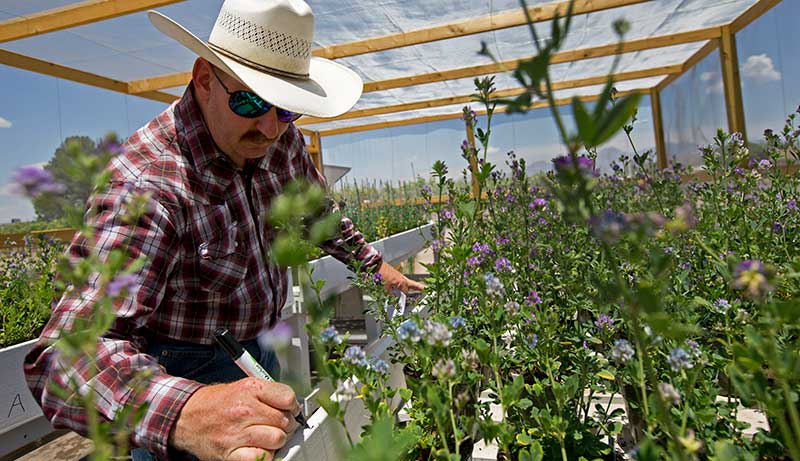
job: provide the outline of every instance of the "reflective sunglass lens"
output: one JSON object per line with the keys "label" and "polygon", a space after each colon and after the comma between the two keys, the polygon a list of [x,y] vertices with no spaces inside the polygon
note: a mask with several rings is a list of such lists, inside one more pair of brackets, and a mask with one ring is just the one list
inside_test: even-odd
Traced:
{"label": "reflective sunglass lens", "polygon": [[238,115],[249,118],[253,118],[258,117],[268,112],[272,106],[272,105],[262,99],[255,94],[245,91],[236,91],[231,94],[229,101],[230,108]]}

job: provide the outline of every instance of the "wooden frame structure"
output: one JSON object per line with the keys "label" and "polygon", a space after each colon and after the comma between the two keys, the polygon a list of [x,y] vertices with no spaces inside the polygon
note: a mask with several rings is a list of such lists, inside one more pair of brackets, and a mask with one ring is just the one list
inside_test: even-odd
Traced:
{"label": "wooden frame structure", "polygon": [[[659,93],[717,48],[720,52],[729,130],[745,133],[745,129],[735,39],[736,33],[778,4],[782,0],[757,0],[754,4],[728,24],[626,41],[620,44],[609,44],[558,52],[552,56],[551,63],[564,63],[704,41],[703,46],[682,64],[617,73],[614,77],[619,81],[656,77],[664,77],[656,86],[635,90],[650,95],[659,167],[667,164]],[[527,15],[521,10],[512,10],[491,15],[314,49],[313,55],[333,59],[381,51],[525,25]],[[27,17],[0,22],[0,43],[46,33],[179,2],[183,0],[85,0],[79,3],[36,13]],[[191,77],[191,72],[181,72],[132,81],[121,81],[0,49],[0,63],[35,72],[123,93],[163,102],[172,102],[179,97],[161,90],[186,84]],[[458,95],[434,99],[355,110],[334,119],[319,119],[308,117],[300,121],[301,130],[312,139],[308,149],[319,168],[322,164],[321,137],[460,117],[462,113],[442,114],[350,126],[313,132],[308,126],[328,121],[354,119],[471,102],[471,95]],[[364,83],[364,93],[511,71],[527,57],[483,65],[473,66]],[[644,3],[652,0],[574,0],[574,14],[585,14]],[[558,0],[551,3],[529,7],[527,13],[534,22],[548,21],[566,12],[570,0]],[[555,89],[568,89],[603,84],[605,76],[598,76],[555,82]],[[510,97],[522,93],[518,87],[498,90],[498,97]],[[531,108],[543,107],[538,101]],[[593,96],[584,96],[584,100],[592,100]]]}

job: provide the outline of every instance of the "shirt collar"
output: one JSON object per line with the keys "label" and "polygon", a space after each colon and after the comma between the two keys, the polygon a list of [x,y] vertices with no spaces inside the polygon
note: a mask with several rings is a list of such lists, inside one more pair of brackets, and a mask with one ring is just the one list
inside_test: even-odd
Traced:
{"label": "shirt collar", "polygon": [[[232,161],[218,148],[209,131],[194,94],[193,83],[189,83],[182,97],[176,104],[176,126],[181,148],[194,162],[196,168],[201,173],[215,160],[226,163],[232,168],[236,168]],[[296,135],[294,126],[290,125],[286,133],[268,148],[264,156],[258,159],[255,164],[255,168],[277,172],[282,172],[288,168],[288,148],[291,143],[291,138]]]}

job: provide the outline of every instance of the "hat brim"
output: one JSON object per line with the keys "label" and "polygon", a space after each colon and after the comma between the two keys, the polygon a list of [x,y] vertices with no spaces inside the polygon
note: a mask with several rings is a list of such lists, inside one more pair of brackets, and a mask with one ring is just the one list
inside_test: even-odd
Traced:
{"label": "hat brim", "polygon": [[157,29],[232,76],[268,102],[290,111],[318,117],[333,117],[343,114],[352,108],[361,96],[363,85],[361,78],[353,71],[339,64],[327,59],[312,57],[310,62],[309,77],[305,79],[288,77],[269,73],[249,67],[214,51],[204,42],[172,19],[156,11],[149,11],[148,16],[151,22]]}

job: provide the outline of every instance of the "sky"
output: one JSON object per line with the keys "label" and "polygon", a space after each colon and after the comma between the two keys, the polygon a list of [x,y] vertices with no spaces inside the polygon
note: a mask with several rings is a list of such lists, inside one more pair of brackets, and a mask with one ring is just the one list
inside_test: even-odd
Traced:
{"label": "sky", "polygon": [[[100,89],[0,65],[0,223],[33,219],[35,214],[29,201],[13,194],[10,182],[15,170],[21,166],[46,163],[65,137],[79,135],[98,139],[111,131],[125,138],[166,108],[166,104]],[[766,127],[781,128],[786,115],[800,104],[800,60],[794,59],[800,51],[800,31],[796,26],[796,18],[800,17],[800,1],[784,1],[737,35],[747,130],[751,140],[757,139]],[[442,159],[448,163],[451,172],[459,171],[467,165],[460,155],[460,145],[465,136],[461,119],[326,137],[322,141],[325,163],[352,167],[345,181],[375,179],[408,180],[419,176],[428,177],[433,160]],[[661,95],[668,152],[686,163],[696,164],[699,158],[695,147],[709,142],[718,128],[726,125],[718,52],[714,52],[667,88]],[[528,162],[529,172],[548,167],[550,158],[563,152],[549,109],[539,109],[524,115],[495,115],[488,158],[500,166],[505,166],[505,154],[511,150]],[[654,145],[650,103],[647,97],[641,99],[638,122],[632,137],[638,150],[647,150]],[[631,153],[626,137],[618,136],[600,150],[603,165],[622,152]],[[485,117],[480,117],[479,126],[485,124]]]}

